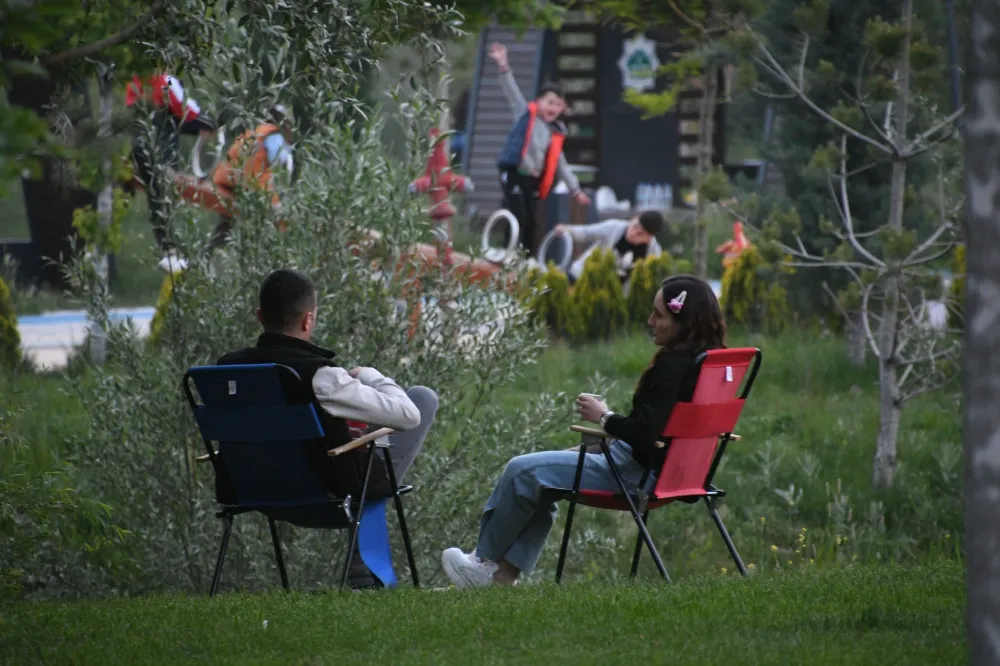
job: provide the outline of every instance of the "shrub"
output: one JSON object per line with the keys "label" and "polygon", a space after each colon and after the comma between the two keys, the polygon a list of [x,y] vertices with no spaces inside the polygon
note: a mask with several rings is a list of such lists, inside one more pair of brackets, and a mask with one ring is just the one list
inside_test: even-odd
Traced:
{"label": "shrub", "polygon": [[17,326],[17,319],[14,309],[12,293],[2,278],[0,278],[0,368],[6,368],[11,369],[17,367],[21,361],[21,355],[20,338]]}
{"label": "shrub", "polygon": [[170,305],[174,289],[174,285],[181,280],[183,273],[176,273],[171,275],[166,276],[161,286],[161,289],[157,299],[153,316],[150,323],[150,331],[147,340],[149,345],[156,345],[159,341],[163,326],[164,321],[168,314],[168,309]]}
{"label": "shrub", "polygon": [[753,330],[773,332],[779,332],[791,323],[791,314],[787,298],[787,291],[778,279],[786,270],[768,263],[755,245],[743,251],[723,272],[721,304],[730,322],[742,324]]}
{"label": "shrub", "polygon": [[649,317],[652,306],[652,302],[663,280],[674,274],[675,263],[670,253],[664,252],[658,256],[643,258],[636,262],[628,283],[627,307],[630,325],[636,328],[644,328]]}
{"label": "shrub", "polygon": [[693,265],[690,259],[681,258],[675,260],[675,269],[674,267],[675,274],[688,274],[692,273],[693,269]]}
{"label": "shrub", "polygon": [[[423,573],[433,571],[442,543],[471,533],[477,523],[483,480],[493,478],[509,456],[544,444],[554,417],[567,406],[541,394],[529,409],[514,413],[490,397],[536,358],[547,341],[525,306],[504,294],[460,285],[446,269],[417,274],[401,261],[399,271],[374,271],[368,257],[356,256],[344,242],[369,227],[384,233],[378,253],[391,268],[414,241],[425,239],[431,229],[420,199],[408,195],[407,183],[421,171],[427,151],[426,139],[428,100],[419,97],[410,103],[415,115],[407,131],[407,160],[384,155],[379,121],[362,126],[325,123],[299,145],[296,162],[306,164],[293,190],[283,197],[281,216],[288,221],[287,231],[277,232],[269,200],[256,192],[241,193],[238,205],[241,215],[227,249],[209,258],[199,247],[203,240],[194,221],[196,213],[183,205],[174,209],[175,240],[190,266],[170,289],[170,308],[160,310],[155,345],[138,345],[133,334],[98,317],[107,310],[96,274],[85,261],[72,266],[73,279],[90,301],[89,310],[106,329],[109,362],[95,370],[94,380],[76,385],[91,424],[78,447],[91,490],[100,501],[112,506],[133,535],[117,554],[132,565],[115,571],[114,588],[123,592],[204,591],[209,584],[220,532],[215,513],[212,470],[192,462],[204,449],[178,382],[189,366],[214,362],[224,352],[252,343],[260,331],[254,317],[257,289],[268,272],[279,267],[295,267],[311,275],[319,291],[319,316],[313,339],[336,349],[341,364],[374,365],[403,385],[425,384],[437,390],[442,400],[431,438],[405,482],[434,489],[406,505]],[[224,578],[250,590],[271,587],[277,583],[267,542],[266,521],[250,516],[236,521]],[[282,525],[290,576],[302,587],[335,585],[337,574],[329,532],[298,530]],[[427,299],[412,332],[406,306],[415,302],[415,292]],[[75,593],[101,592],[86,586],[94,577],[83,574]],[[101,464],[110,449],[117,452],[114,467]],[[433,306],[455,300],[458,308]]]}
{"label": "shrub", "polygon": [[110,542],[121,540],[123,531],[111,524],[109,507],[77,493],[73,479],[74,468],[65,461],[48,462],[40,460],[14,428],[21,414],[0,395],[0,465],[4,469],[0,479],[0,596],[49,588],[60,590],[67,560],[94,553]]}
{"label": "shrub", "polygon": [[581,277],[574,287],[572,295],[572,302],[578,317],[578,329],[574,337],[577,341],[607,340],[625,328],[628,322],[628,312],[615,257],[613,251],[596,248],[586,259]]}
{"label": "shrub", "polygon": [[528,273],[522,298],[532,313],[534,319],[548,327],[552,334],[562,338],[571,339],[579,327],[578,314],[573,305],[568,277],[561,271],[551,265],[547,270],[533,269]]}

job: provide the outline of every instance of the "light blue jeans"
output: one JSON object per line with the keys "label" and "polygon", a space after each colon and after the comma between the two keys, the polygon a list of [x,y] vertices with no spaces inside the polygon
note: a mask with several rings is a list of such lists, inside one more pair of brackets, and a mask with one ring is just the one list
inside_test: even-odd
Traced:
{"label": "light blue jeans", "polygon": [[[509,461],[483,511],[476,552],[479,557],[495,562],[504,560],[526,574],[534,570],[557,513],[556,503],[546,490],[550,488],[572,489],[579,457],[579,451],[547,451],[517,456]],[[604,453],[586,453],[580,489],[620,492]],[[628,487],[634,487],[640,481],[645,469],[633,459],[631,447],[619,439],[609,444],[611,455]],[[651,474],[644,489],[648,492],[655,486],[655,475]]]}

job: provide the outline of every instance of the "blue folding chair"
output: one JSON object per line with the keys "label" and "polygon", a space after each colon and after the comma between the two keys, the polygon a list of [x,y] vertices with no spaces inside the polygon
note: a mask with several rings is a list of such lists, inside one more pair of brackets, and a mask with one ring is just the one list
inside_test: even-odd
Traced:
{"label": "blue folding chair", "polygon": [[414,586],[419,587],[418,575],[400,496],[411,491],[413,486],[398,486],[388,446],[379,442],[394,430],[385,427],[326,452],[330,456],[338,456],[367,445],[366,467],[360,497],[335,497],[325,491],[315,468],[309,464],[302,443],[323,438],[324,434],[314,403],[295,398],[302,385],[299,375],[287,366],[268,364],[191,367],[183,377],[183,386],[208,453],[197,458],[198,462],[211,462],[217,475],[227,474],[235,490],[236,504],[223,504],[217,514],[225,527],[209,594],[213,597],[218,588],[235,515],[257,511],[267,517],[282,585],[290,589],[275,521],[283,521],[300,527],[350,531],[350,543],[344,563],[341,590],[346,587],[353,554],[356,546],[366,566],[387,587],[396,587],[397,581],[392,564],[386,513],[387,499],[369,500],[366,496],[376,450],[382,450]]}

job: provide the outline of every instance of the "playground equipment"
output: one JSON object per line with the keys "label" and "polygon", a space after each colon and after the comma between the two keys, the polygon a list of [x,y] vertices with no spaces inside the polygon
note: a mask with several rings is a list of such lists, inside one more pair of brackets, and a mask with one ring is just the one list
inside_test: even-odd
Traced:
{"label": "playground equipment", "polygon": [[451,220],[457,211],[450,201],[450,193],[454,191],[461,192],[470,192],[474,190],[474,185],[471,179],[456,174],[451,170],[446,148],[447,141],[441,138],[439,128],[432,128],[429,133],[434,146],[426,167],[425,175],[411,182],[409,186],[410,192],[427,194],[432,203],[429,213],[439,233],[443,236],[444,256],[445,261],[449,261],[451,256]]}
{"label": "playground equipment", "polygon": [[[520,231],[518,220],[511,212],[505,209],[498,209],[488,218],[484,226],[481,245],[482,251],[486,260],[498,264],[503,264],[516,254]],[[491,246],[490,238],[497,224],[502,221],[506,222],[509,229],[509,239],[506,248],[497,248]]]}
{"label": "playground equipment", "polygon": [[[567,273],[573,260],[574,244],[572,237],[568,234],[559,235],[554,228],[544,236],[539,246],[537,254],[541,263],[547,264],[551,262],[563,273]],[[553,244],[561,241],[562,251],[556,255],[556,259],[549,259],[549,253],[552,248]]]}
{"label": "playground equipment", "polygon": [[[511,250],[517,245],[518,235],[517,219],[507,210],[496,211],[490,231],[501,219],[511,226],[511,240],[507,250],[493,250],[488,247],[489,232],[484,234],[484,247],[488,256],[482,259],[473,259],[469,254],[453,251],[451,247],[450,221],[456,210],[448,199],[451,191],[470,191],[473,186],[471,180],[451,173],[447,165],[443,141],[438,141],[428,162],[426,174],[409,185],[412,193],[426,193],[432,199],[431,217],[448,231],[447,236],[439,244],[415,243],[400,257],[394,270],[416,270],[418,278],[433,271],[448,270],[457,279],[469,284],[495,285],[498,279],[507,288],[513,287],[519,277],[519,273],[504,269],[515,255]],[[223,216],[234,216],[233,192],[214,184],[210,175],[221,161],[224,150],[217,143],[212,167],[207,171],[202,167],[203,137],[198,137],[191,158],[193,175],[174,171],[170,179],[181,198]],[[382,235],[372,230],[367,230],[361,239],[347,241],[354,253],[371,252]],[[384,270],[377,258],[373,256],[373,268]],[[438,140],[439,131],[435,129],[430,132],[433,139]],[[136,181],[136,187],[141,189],[141,184]]]}
{"label": "playground equipment", "polygon": [[722,254],[722,264],[724,268],[729,267],[740,255],[745,250],[751,247],[751,244],[744,233],[742,222],[735,222],[733,225],[733,235],[731,239],[720,245],[716,248],[716,252]]}
{"label": "playground equipment", "polygon": [[216,134],[216,140],[215,153],[212,166],[207,172],[202,169],[201,164],[201,159],[202,145],[204,142],[204,135],[199,135],[193,148],[191,161],[192,171],[199,180],[209,177],[222,161],[225,155],[226,146],[224,129],[220,127]]}

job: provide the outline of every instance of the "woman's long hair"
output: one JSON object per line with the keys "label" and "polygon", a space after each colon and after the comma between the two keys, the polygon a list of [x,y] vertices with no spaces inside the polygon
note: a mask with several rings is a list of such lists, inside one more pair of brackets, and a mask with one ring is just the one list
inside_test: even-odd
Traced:
{"label": "woman's long hair", "polygon": [[678,313],[667,308],[668,316],[674,317],[679,325],[674,337],[668,344],[657,351],[648,367],[638,381],[637,390],[641,387],[647,375],[662,354],[681,352],[697,354],[708,350],[726,348],[726,326],[720,305],[711,286],[705,281],[693,275],[686,274],[669,277],[662,283],[659,291],[665,305],[685,292],[684,304]]}

